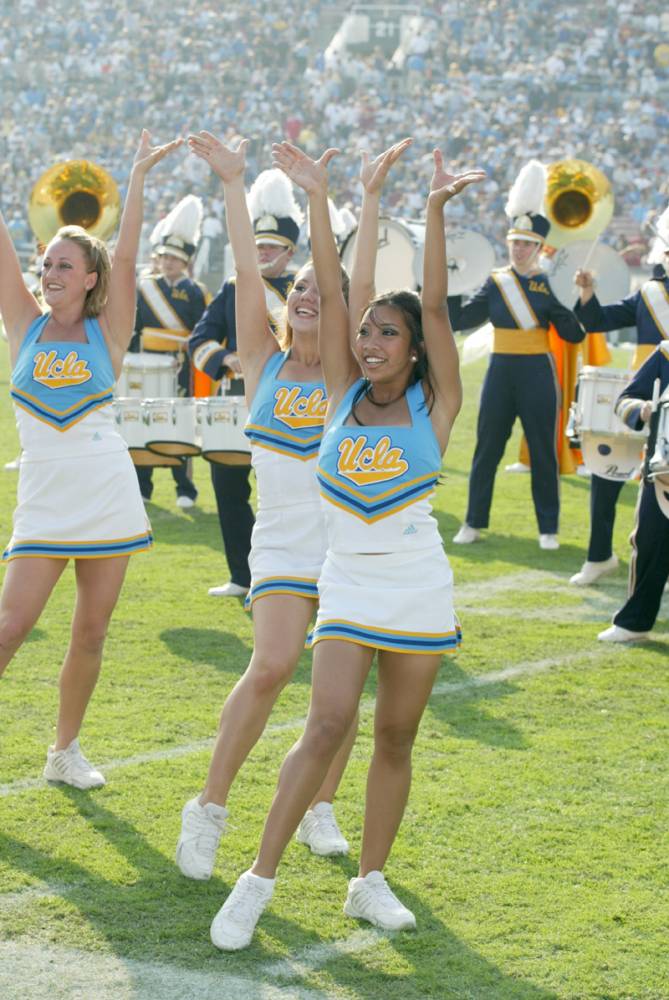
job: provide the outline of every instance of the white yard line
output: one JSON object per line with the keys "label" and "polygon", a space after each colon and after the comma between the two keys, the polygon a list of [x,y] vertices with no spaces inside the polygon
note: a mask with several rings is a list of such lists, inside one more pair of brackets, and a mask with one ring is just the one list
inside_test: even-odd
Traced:
{"label": "white yard line", "polygon": [[569,653],[558,657],[546,658],[542,660],[522,662],[509,667],[453,683],[446,682],[436,684],[432,691],[432,697],[468,692],[475,689],[497,684],[522,677],[529,677],[555,669],[567,667],[585,662],[589,664],[610,657],[612,651],[608,645],[603,644],[592,650]]}
{"label": "white yard line", "polygon": [[[596,661],[613,652],[607,644],[588,651],[582,651],[537,661],[526,661],[503,669],[472,677],[456,683],[445,682],[434,686],[432,697],[463,693],[524,676],[528,677],[562,667],[568,667],[581,661]],[[99,763],[105,773],[115,770],[160,761],[175,759],[211,749],[215,740],[211,738],[179,746]],[[49,786],[42,777],[22,779],[0,786],[0,798],[37,790],[47,790]],[[301,716],[282,723],[271,723],[266,727],[264,735],[299,729],[304,725],[305,717]],[[361,712],[373,711],[374,699],[364,699],[361,705]]]}
{"label": "white yard line", "polygon": [[222,967],[215,971],[188,970],[176,965],[125,959],[112,955],[32,942],[0,942],[0,996],[6,1000],[70,1000],[73,996],[97,1000],[182,1000],[196,997],[200,1000],[331,1000],[335,996],[345,999],[352,995],[344,986],[335,993],[294,985],[276,985],[269,980],[280,978],[296,978],[310,973],[342,955],[357,954],[377,946],[382,934],[371,931],[358,931],[346,939],[308,947],[297,953],[295,959],[261,964],[253,976],[231,974]]}
{"label": "white yard line", "polygon": [[380,940],[388,936],[379,930],[358,930],[347,938],[325,944],[319,944],[303,949],[290,958],[264,964],[259,968],[259,978],[282,979],[302,978],[313,971],[324,966],[333,959],[343,956],[356,954],[377,947]]}

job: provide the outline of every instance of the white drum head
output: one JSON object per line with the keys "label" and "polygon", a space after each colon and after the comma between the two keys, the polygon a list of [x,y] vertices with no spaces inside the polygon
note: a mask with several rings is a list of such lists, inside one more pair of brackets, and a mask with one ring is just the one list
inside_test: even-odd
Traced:
{"label": "white drum head", "polygon": [[[485,237],[475,231],[463,230],[447,230],[446,243],[448,278],[448,295],[459,295],[474,291],[485,281],[496,263],[494,247]],[[422,287],[424,255],[424,232],[423,239],[417,247],[414,264],[414,276],[417,285]]]}
{"label": "white drum head", "polygon": [[592,473],[602,478],[614,481],[626,481],[632,479],[639,470],[641,459],[641,443],[639,439],[608,435],[598,435],[584,432],[581,436],[581,449],[585,466]]}
{"label": "white drum head", "polygon": [[571,243],[561,248],[551,258],[543,259],[542,265],[548,276],[551,288],[560,302],[568,308],[572,309],[578,297],[578,290],[574,283],[575,272],[587,265],[587,269],[594,273],[595,289],[599,302],[604,306],[619,300],[629,293],[631,280],[629,268],[621,256],[614,250],[605,244],[600,243],[593,249],[592,241],[583,240]]}
{"label": "white drum head", "polygon": [[[416,286],[414,275],[414,261],[416,254],[416,244],[414,236],[407,226],[396,219],[379,219],[375,281],[376,293],[379,294],[393,290],[409,288],[415,290]],[[349,272],[352,267],[357,230],[354,230],[344,242],[341,252],[342,262]]]}

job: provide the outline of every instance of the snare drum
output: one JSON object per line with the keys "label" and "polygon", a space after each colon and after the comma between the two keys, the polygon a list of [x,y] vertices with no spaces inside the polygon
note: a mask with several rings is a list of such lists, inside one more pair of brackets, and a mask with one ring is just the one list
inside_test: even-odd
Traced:
{"label": "snare drum", "polygon": [[145,416],[147,428],[146,433],[146,445],[149,450],[159,455],[188,457],[199,454],[200,448],[196,439],[196,403],[194,398],[148,399],[144,401]]}
{"label": "snare drum", "polygon": [[579,375],[575,413],[575,437],[580,438],[584,464],[593,473],[602,478],[614,481],[625,481],[634,477],[639,469],[642,446],[647,434],[647,429],[636,431],[628,427],[615,413],[615,405],[619,396],[632,378],[629,373],[586,365]]}
{"label": "snare drum", "polygon": [[581,433],[607,434],[639,437],[644,435],[639,432],[633,431],[615,414],[615,405],[619,396],[629,383],[632,376],[626,372],[605,368],[586,366],[581,371],[578,381],[578,428]]}
{"label": "snare drum", "polygon": [[147,438],[148,426],[146,418],[146,408],[143,400],[132,398],[115,398],[112,403],[112,409],[117,427],[120,434],[127,443],[131,459],[136,466],[178,466],[181,460],[176,457],[160,455],[150,451],[147,447]]}
{"label": "snare drum", "polygon": [[244,397],[224,396],[198,398],[196,402],[198,427],[200,432],[202,456],[214,464],[237,465],[249,465],[251,460],[251,445],[243,431],[248,417],[248,410]]}
{"label": "snare drum", "polygon": [[123,359],[122,371],[117,384],[115,394],[122,398],[132,397],[141,399],[152,398],[171,398],[177,395],[178,360],[173,356],[168,354],[127,353]]}

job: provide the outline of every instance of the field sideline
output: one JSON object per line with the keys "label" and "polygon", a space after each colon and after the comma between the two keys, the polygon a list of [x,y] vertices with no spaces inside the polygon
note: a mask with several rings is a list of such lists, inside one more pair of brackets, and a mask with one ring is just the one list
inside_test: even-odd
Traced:
{"label": "field sideline", "polygon": [[[193,511],[177,511],[169,471],[155,471],[155,501],[149,508],[157,543],[152,554],[134,556],[109,636],[102,676],[81,736],[84,750],[109,778],[106,788],[88,793],[45,784],[40,776],[54,726],[58,670],[65,649],[73,594],[71,569],[67,571],[43,617],[0,684],[0,996],[5,1000],[192,1000],[669,1000],[667,866],[669,598],[666,594],[652,643],[636,648],[612,648],[595,640],[623,600],[636,485],[626,485],[618,507],[615,549],[624,566],[599,587],[572,589],[567,580],[583,563],[588,529],[588,482],[580,477],[562,478],[561,550],[540,552],[527,477],[499,473],[488,540],[463,549],[450,543],[464,511],[483,362],[465,369],[465,404],[448,451],[435,507],[454,571],[465,644],[456,658],[446,658],[416,744],[413,793],[387,872],[390,883],[417,915],[418,934],[390,935],[351,921],[341,913],[347,879],[356,873],[373,710],[374,678],[365,692],[360,735],[338,799],[337,814],[353,849],[349,858],[317,859],[296,843],[287,852],[274,897],[251,948],[235,956],[218,953],[208,941],[209,922],[238,875],[252,860],[281,759],[301,731],[309,697],[309,655],[304,656],[230,797],[231,824],[209,884],[185,880],[172,863],[182,804],[202,786],[221,703],[249,660],[251,622],[239,602],[210,599],[206,588],[227,578],[207,465],[195,459],[200,502]],[[17,442],[9,400],[6,351],[0,364],[0,464],[16,456]],[[0,470],[0,539],[9,539],[17,476]],[[517,459],[517,432],[508,447],[506,462]],[[624,368],[629,355],[619,349],[615,362]]]}

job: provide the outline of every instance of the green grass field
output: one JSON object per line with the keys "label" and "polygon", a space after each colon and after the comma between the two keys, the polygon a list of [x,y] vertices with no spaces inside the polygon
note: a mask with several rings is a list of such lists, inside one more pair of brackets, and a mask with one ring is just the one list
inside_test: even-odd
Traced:
{"label": "green grass field", "polygon": [[[296,843],[287,852],[273,901],[250,949],[238,955],[219,954],[209,942],[209,922],[238,875],[252,860],[282,757],[300,733],[309,695],[308,654],[273,712],[269,728],[242,772],[229,802],[233,829],[223,841],[213,881],[199,884],[184,879],[172,863],[182,804],[202,786],[221,704],[249,660],[252,624],[238,602],[210,599],[206,588],[227,579],[207,465],[195,460],[201,502],[193,512],[177,512],[170,473],[157,470],[150,514],[157,542],[152,554],[135,556],[108,639],[103,674],[82,732],[83,748],[108,777],[106,788],[88,793],[44,784],[41,773],[54,725],[59,666],[66,646],[73,594],[71,569],[67,571],[40,622],[0,683],[0,998],[287,1000],[422,1000],[429,997],[468,1000],[669,999],[667,870],[669,594],[665,599],[653,642],[638,648],[612,648],[595,640],[623,599],[636,485],[626,485],[619,504],[615,548],[625,566],[599,586],[580,591],[567,584],[585,557],[589,483],[578,476],[562,479],[561,550],[540,552],[527,477],[499,473],[491,527],[486,543],[460,549],[449,542],[463,515],[483,362],[465,370],[466,398],[445,464],[435,506],[454,570],[465,643],[457,658],[446,658],[416,744],[413,794],[387,870],[391,885],[418,916],[417,934],[386,935],[343,917],[346,880],[356,873],[374,694],[373,678],[365,694],[360,736],[338,798],[338,818],[353,847],[349,859],[316,859]],[[0,374],[1,463],[14,457],[17,450],[4,360]],[[0,472],[1,538],[9,538],[17,474]],[[518,437],[513,436],[506,461],[516,460]]]}

